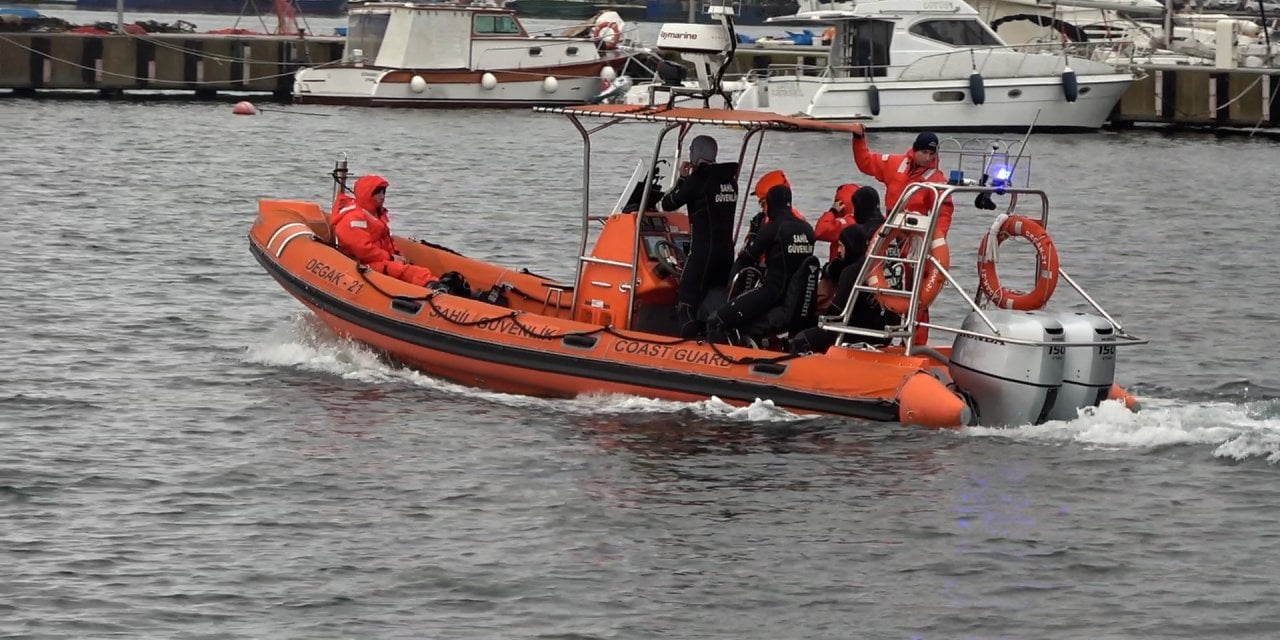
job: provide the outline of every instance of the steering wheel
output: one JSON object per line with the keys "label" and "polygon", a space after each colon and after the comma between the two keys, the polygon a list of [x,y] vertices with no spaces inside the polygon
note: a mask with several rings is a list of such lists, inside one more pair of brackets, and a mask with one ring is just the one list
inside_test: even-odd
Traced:
{"label": "steering wheel", "polygon": [[682,257],[680,249],[670,241],[665,239],[654,242],[653,249],[654,257],[658,263],[658,274],[664,277],[668,275],[672,275],[679,277],[683,270]]}

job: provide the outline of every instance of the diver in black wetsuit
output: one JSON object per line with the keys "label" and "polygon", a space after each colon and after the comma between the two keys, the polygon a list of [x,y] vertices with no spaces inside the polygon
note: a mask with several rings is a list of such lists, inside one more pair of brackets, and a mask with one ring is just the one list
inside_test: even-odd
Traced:
{"label": "diver in black wetsuit", "polygon": [[688,161],[681,166],[681,177],[670,192],[663,197],[660,204],[663,211],[670,211],[686,206],[690,229],[690,247],[679,283],[677,313],[682,324],[681,337],[694,338],[703,334],[703,325],[707,312],[701,308],[708,302],[718,303],[713,294],[726,287],[733,260],[733,232],[738,192],[737,179],[738,163],[716,163],[717,144],[714,138],[705,135],[695,137],[690,144]]}
{"label": "diver in black wetsuit", "polygon": [[806,259],[813,255],[815,237],[812,226],[806,221],[796,218],[792,213],[790,188],[784,185],[771,187],[766,196],[766,216],[759,230],[734,262],[733,273],[757,263],[763,257],[766,267],[763,280],[759,286],[738,296],[717,311],[709,321],[709,331],[714,323],[726,329],[745,328],[772,308],[782,303],[789,284]]}

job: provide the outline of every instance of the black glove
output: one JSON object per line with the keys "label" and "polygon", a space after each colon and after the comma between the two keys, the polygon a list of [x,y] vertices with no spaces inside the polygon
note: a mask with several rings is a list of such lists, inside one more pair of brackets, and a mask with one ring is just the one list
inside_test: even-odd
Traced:
{"label": "black glove", "polygon": [[750,220],[748,230],[748,237],[753,236],[758,232],[764,221],[765,211],[760,211]]}
{"label": "black glove", "polygon": [[833,280],[838,280],[841,273],[845,265],[842,259],[837,258],[837,259],[829,261],[826,265],[823,266],[823,272],[826,279]]}
{"label": "black glove", "polygon": [[682,176],[680,176],[669,190],[665,192],[661,192],[660,185],[651,185],[657,192],[662,194],[662,198],[678,193],[682,188],[685,182],[686,178]]}
{"label": "black glove", "polygon": [[991,198],[989,193],[985,192],[981,192],[976,196],[974,204],[976,208],[984,210],[993,210],[997,209],[997,205]]}
{"label": "black glove", "polygon": [[445,284],[438,280],[435,280],[427,283],[426,287],[435,294],[450,294],[450,288]]}

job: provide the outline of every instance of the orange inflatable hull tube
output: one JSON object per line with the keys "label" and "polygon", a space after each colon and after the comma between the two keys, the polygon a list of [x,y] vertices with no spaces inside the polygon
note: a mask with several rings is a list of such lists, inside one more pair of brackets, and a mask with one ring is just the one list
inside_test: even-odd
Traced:
{"label": "orange inflatable hull tube", "polygon": [[1135,413],[1141,410],[1141,404],[1137,398],[1117,384],[1113,384],[1110,389],[1107,400],[1117,400],[1122,402],[1126,408]]}
{"label": "orange inflatable hull tube", "polygon": [[916,425],[933,428],[944,428],[969,425],[973,423],[973,413],[961,397],[947,387],[945,383],[933,374],[921,371],[906,379],[898,391],[899,422],[908,425]]}
{"label": "orange inflatable hull tube", "polygon": [[[445,248],[397,236],[397,247],[409,261],[443,275],[455,270],[464,276],[474,295],[499,290],[503,300],[488,303],[485,296],[440,294],[361,267],[334,246],[325,213],[314,203],[277,200],[260,202],[258,221],[250,232],[250,250],[270,275],[339,334],[364,343],[428,374],[474,386],[541,397],[571,397],[593,393],[615,393],[691,402],[713,396],[742,407],[762,397],[791,412],[804,415],[841,415],[876,421],[905,421],[930,427],[960,427],[967,421],[962,401],[937,378],[947,372],[931,357],[905,355],[901,348],[880,351],[834,348],[827,352],[792,357],[778,352],[684,340],[635,328],[654,314],[631,317],[626,312],[630,269],[617,264],[631,261],[636,216],[622,213],[609,219],[592,254],[599,259],[584,266],[576,307],[573,285],[463,256]],[[678,281],[642,248],[641,267],[634,285],[636,309],[671,307]],[[687,218],[677,214],[666,214],[646,222],[646,232],[675,242],[687,229]]]}

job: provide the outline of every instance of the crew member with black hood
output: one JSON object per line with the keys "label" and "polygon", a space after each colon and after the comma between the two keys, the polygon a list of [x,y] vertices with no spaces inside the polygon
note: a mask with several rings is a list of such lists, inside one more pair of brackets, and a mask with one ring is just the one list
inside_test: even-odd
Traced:
{"label": "crew member with black hood", "polygon": [[[829,275],[837,280],[836,291],[831,303],[821,314],[831,316],[841,314],[856,284],[872,239],[885,220],[880,204],[879,194],[873,187],[865,186],[858,189],[852,196],[854,224],[847,227],[840,233],[837,258],[826,265]],[[869,292],[861,292],[849,324],[855,327],[879,329],[902,322],[898,315],[882,308]],[[791,351],[796,353],[824,351],[835,343],[836,333],[813,327],[800,333],[792,340]],[[866,337],[861,340],[871,344],[887,344],[887,340]]]}
{"label": "crew member with black hood", "polygon": [[760,229],[738,256],[733,265],[733,273],[757,263],[763,258],[767,267],[761,285],[737,297],[717,311],[711,322],[717,322],[725,328],[744,328],[760,316],[781,303],[786,293],[787,287],[806,259],[813,255],[815,238],[812,226],[807,222],[794,216],[791,207],[792,191],[787,185],[773,186],[767,193],[765,219]]}
{"label": "crew member with black hood", "polygon": [[[834,256],[827,266],[829,277],[840,280],[849,266],[861,267],[872,239],[885,220],[878,193],[874,187],[864,186],[855,191],[851,197],[853,224],[846,226],[839,234]],[[848,295],[847,289],[841,294],[838,289],[836,302],[841,306]]]}
{"label": "crew member with black hood", "polygon": [[691,141],[687,160],[681,167],[682,176],[660,202],[663,211],[673,211],[685,205],[690,225],[690,248],[681,274],[678,295],[677,314],[682,323],[681,338],[695,338],[703,333],[703,320],[708,313],[701,308],[715,290],[722,290],[727,285],[733,260],[733,236],[736,205],[738,200],[737,163],[716,163],[718,147],[714,138],[701,134]]}

